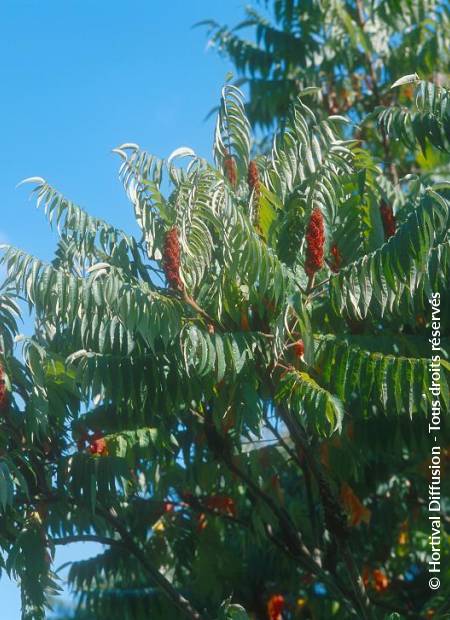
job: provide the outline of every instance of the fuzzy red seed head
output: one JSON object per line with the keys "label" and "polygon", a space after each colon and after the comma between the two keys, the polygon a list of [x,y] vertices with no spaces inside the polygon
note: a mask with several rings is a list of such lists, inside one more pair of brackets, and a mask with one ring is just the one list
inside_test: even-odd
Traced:
{"label": "fuzzy red seed head", "polygon": [[165,275],[168,283],[171,288],[175,290],[183,290],[184,287],[180,275],[181,253],[177,227],[172,227],[166,234],[164,241],[163,250],[162,254],[163,258],[162,262]]}
{"label": "fuzzy red seed head", "polygon": [[210,497],[205,500],[205,504],[210,510],[214,510],[222,513],[232,517],[236,517],[236,512],[234,500],[230,496],[215,495]]}
{"label": "fuzzy red seed head", "polygon": [[260,218],[260,184],[259,173],[258,168],[255,161],[251,160],[249,163],[248,170],[247,180],[250,192],[252,193],[252,197],[253,221],[256,228],[259,234],[263,234],[262,232]]}
{"label": "fuzzy red seed head", "polygon": [[235,188],[237,184],[237,169],[235,160],[228,152],[224,158],[223,163],[225,175],[229,182],[232,187]]}
{"label": "fuzzy red seed head", "polygon": [[106,456],[108,453],[107,443],[104,437],[93,438],[96,436],[94,436],[91,441],[89,448],[90,453],[94,455]]}
{"label": "fuzzy red seed head", "polygon": [[254,190],[257,195],[259,192],[260,181],[259,180],[259,172],[255,160],[250,160],[248,168],[248,175],[247,180],[250,191]]}
{"label": "fuzzy red seed head", "polygon": [[374,588],[376,591],[381,592],[385,590],[389,587],[389,579],[383,571],[379,569],[375,569],[372,573]]}
{"label": "fuzzy red seed head", "polygon": [[294,345],[294,352],[297,358],[302,358],[304,354],[304,343],[302,339],[299,339]]}
{"label": "fuzzy red seed head", "polygon": [[383,200],[380,206],[380,212],[384,230],[386,240],[387,239],[394,235],[396,231],[396,220],[393,211],[392,207],[385,202]]}
{"label": "fuzzy red seed head", "polygon": [[267,604],[267,611],[269,620],[282,620],[282,613],[286,605],[284,596],[279,594],[271,596]]}
{"label": "fuzzy red seed head", "polygon": [[323,216],[319,208],[315,208],[312,213],[306,232],[306,253],[305,270],[308,276],[312,277],[318,270],[322,268],[324,261],[324,248],[325,236]]}
{"label": "fuzzy red seed head", "polygon": [[174,504],[170,502],[164,502],[163,507],[163,509],[165,513],[169,513],[174,511]]}
{"label": "fuzzy red seed head", "polygon": [[342,256],[340,252],[339,248],[335,242],[331,247],[330,251],[332,258],[330,262],[330,269],[335,273],[339,272],[341,266],[342,260]]}

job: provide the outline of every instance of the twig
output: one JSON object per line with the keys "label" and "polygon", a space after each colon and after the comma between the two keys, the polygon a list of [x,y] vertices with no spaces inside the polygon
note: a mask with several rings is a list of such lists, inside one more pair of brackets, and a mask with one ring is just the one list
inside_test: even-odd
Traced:
{"label": "twig", "polygon": [[[288,428],[295,443],[300,448],[306,459],[309,467],[317,482],[320,488],[324,488],[324,493],[328,495],[336,506],[340,505],[339,501],[336,497],[326,477],[322,471],[316,459],[312,453],[304,431],[293,419],[283,407],[279,407],[280,416]],[[336,532],[337,542],[341,550],[342,555],[349,574],[350,580],[355,597],[354,601],[362,614],[362,618],[368,620],[374,616],[370,606],[370,600],[368,596],[362,579],[357,569],[352,555],[349,548],[348,543],[343,534],[338,536]]]}
{"label": "twig", "polygon": [[296,561],[309,572],[315,575],[326,583],[329,589],[337,598],[345,604],[350,612],[356,615],[356,611],[346,593],[336,581],[332,579],[331,575],[318,564],[304,543],[301,534],[291,519],[290,515],[283,509],[252,480],[246,472],[236,465],[230,450],[215,428],[211,418],[210,410],[205,417],[205,431],[209,445],[216,457],[221,459],[230,471],[245,483],[249,492],[255,499],[260,501],[268,507],[278,521],[285,544],[279,547],[282,548],[286,547],[289,556],[295,557]]}
{"label": "twig", "polygon": [[219,326],[216,320],[209,316],[197,303],[187,292],[186,289],[183,289],[182,296],[184,302],[190,306],[199,314],[209,323]]}
{"label": "twig", "polygon": [[320,544],[319,535],[317,528],[315,508],[314,507],[314,502],[311,484],[311,478],[310,473],[304,462],[299,457],[297,453],[289,447],[276,428],[270,422],[266,417],[266,424],[268,427],[291,457],[297,464],[303,473],[309,514],[310,515],[311,527],[315,544],[319,552],[319,556],[316,560],[321,564]]}
{"label": "twig", "polygon": [[132,536],[118,518],[113,515],[110,511],[102,507],[98,507],[99,512],[121,536],[122,540],[126,545],[128,549],[140,562],[154,583],[161,588],[164,593],[173,603],[176,607],[192,620],[206,620],[206,617],[198,612],[184,596],[176,590],[172,584],[148,560],[141,548],[134,540]]}

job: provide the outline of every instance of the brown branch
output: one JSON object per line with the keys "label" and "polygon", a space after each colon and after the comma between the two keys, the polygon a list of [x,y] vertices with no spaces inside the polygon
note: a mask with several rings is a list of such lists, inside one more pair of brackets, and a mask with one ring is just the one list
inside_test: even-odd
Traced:
{"label": "brown branch", "polygon": [[275,436],[283,447],[300,468],[303,474],[305,485],[306,494],[313,538],[318,552],[316,559],[321,565],[320,538],[317,526],[317,520],[314,505],[314,501],[311,484],[311,477],[310,472],[304,461],[302,461],[296,452],[289,447],[284,439],[277,430],[275,426],[274,427],[266,417],[266,424],[271,431]]}
{"label": "brown branch", "polygon": [[133,554],[139,561],[152,580],[162,591],[167,597],[184,615],[192,620],[206,620],[206,617],[198,612],[184,596],[176,590],[173,586],[160,571],[149,562],[144,552],[118,518],[113,515],[110,511],[102,507],[97,507],[99,512],[108,523],[119,533],[129,552]]}
{"label": "brown branch", "polygon": [[302,567],[322,580],[328,587],[331,593],[346,605],[351,614],[356,615],[356,611],[347,593],[334,578],[316,562],[311,553],[304,543],[301,534],[287,512],[278,506],[275,501],[256,484],[236,463],[231,453],[231,449],[222,436],[217,432],[212,421],[211,412],[207,411],[205,417],[205,432],[209,446],[216,458],[221,460],[234,475],[244,482],[251,496],[267,506],[278,521],[281,534],[284,540],[284,545],[278,545],[282,550],[286,548],[288,555],[296,560]]}
{"label": "brown branch", "polygon": [[201,501],[198,497],[193,496],[186,499],[185,503],[197,513],[206,513],[216,517],[222,518],[227,521],[234,524],[234,525],[243,527],[248,529],[250,524],[246,521],[240,518],[227,513],[222,510],[217,509],[209,507]]}
{"label": "brown branch", "polygon": [[340,502],[336,496],[324,472],[312,452],[304,430],[294,419],[285,408],[279,407],[280,417],[286,425],[295,443],[304,455],[310,470],[319,485],[320,493],[325,512],[329,519],[348,572],[355,597],[355,601],[362,614],[361,618],[369,620],[374,617],[370,602],[362,579],[355,562],[348,543],[348,533],[346,525],[342,522]]}
{"label": "brown branch", "polygon": [[311,293],[315,291],[322,286],[328,283],[329,283],[330,279],[329,277],[314,285],[309,292]]}
{"label": "brown branch", "polygon": [[186,289],[183,289],[182,294],[182,298],[185,303],[195,310],[195,312],[201,315],[207,322],[219,327],[220,327],[216,320],[209,316],[197,303],[187,292]]}
{"label": "brown branch", "polygon": [[315,273],[308,277],[308,281],[306,290],[305,294],[308,295],[311,293],[314,288],[315,274]]}
{"label": "brown branch", "polygon": [[[96,505],[96,510],[112,527],[120,536],[121,540],[112,539],[107,537],[92,535],[79,535],[66,537],[55,540],[53,544],[66,544],[83,540],[90,540],[110,545],[122,546],[139,561],[155,585],[159,587],[166,596],[184,615],[192,620],[208,620],[207,616],[198,612],[184,596],[180,593],[175,588],[146,557],[145,553],[117,516],[116,516],[108,509],[100,505]],[[62,497],[57,494],[48,494],[48,501],[57,501]],[[70,501],[74,504],[78,504],[71,496]]]}

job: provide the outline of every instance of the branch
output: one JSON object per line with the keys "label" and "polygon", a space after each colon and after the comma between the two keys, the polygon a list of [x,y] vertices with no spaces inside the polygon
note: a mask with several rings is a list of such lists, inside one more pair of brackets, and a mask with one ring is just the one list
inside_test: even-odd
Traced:
{"label": "branch", "polygon": [[209,316],[197,303],[187,292],[186,289],[183,289],[182,296],[184,302],[190,306],[199,314],[209,323],[214,325],[220,327],[216,320]]}
{"label": "branch", "polygon": [[208,506],[202,503],[201,498],[195,497],[193,495],[186,499],[186,503],[188,507],[193,509],[197,514],[206,513],[216,517],[219,517],[235,525],[248,529],[249,527],[249,523],[240,518],[226,513],[218,509],[208,507]]}
{"label": "branch", "polygon": [[346,524],[343,520],[343,513],[340,504],[327,478],[312,452],[304,430],[293,418],[284,407],[279,407],[280,416],[286,425],[295,443],[304,455],[310,470],[316,479],[324,508],[325,516],[329,528],[336,537],[340,549],[348,572],[355,597],[355,602],[361,611],[363,620],[373,618],[373,613],[368,595],[348,544],[348,533]]}
{"label": "branch", "polygon": [[176,590],[170,581],[156,568],[148,560],[144,552],[118,518],[113,515],[110,511],[100,506],[98,509],[99,512],[121,536],[122,540],[126,545],[128,549],[138,560],[156,585],[162,590],[169,600],[186,616],[192,620],[206,620],[206,617],[198,612],[184,596]]}
{"label": "branch", "polygon": [[305,484],[306,494],[313,538],[318,552],[316,560],[321,564],[320,542],[320,538],[316,522],[317,515],[315,511],[313,494],[312,492],[310,471],[306,466],[305,462],[301,460],[296,452],[289,447],[284,439],[280,434],[275,426],[272,425],[270,421],[266,417],[266,424],[271,431],[275,436],[286,451],[297,464],[303,473]]}
{"label": "branch", "polygon": [[337,599],[345,604],[352,615],[356,615],[356,610],[344,589],[317,563],[304,543],[301,534],[287,512],[278,506],[275,501],[260,488],[234,461],[230,447],[215,428],[211,418],[211,411],[206,410],[205,415],[205,432],[209,446],[216,458],[221,459],[231,472],[245,483],[253,498],[259,500],[267,506],[277,519],[285,545],[277,545],[284,550],[286,545],[287,554],[294,559],[309,572],[315,575],[326,583],[330,591]]}

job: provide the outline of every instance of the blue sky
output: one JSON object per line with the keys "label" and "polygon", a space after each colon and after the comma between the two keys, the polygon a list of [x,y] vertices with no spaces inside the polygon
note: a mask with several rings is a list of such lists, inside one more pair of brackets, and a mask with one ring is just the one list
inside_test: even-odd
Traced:
{"label": "blue sky", "polygon": [[[211,153],[213,118],[204,123],[205,116],[217,103],[225,76],[230,67],[212,51],[207,51],[205,30],[191,26],[204,18],[213,18],[222,23],[235,24],[242,16],[245,2],[238,0],[130,0],[120,2],[116,0],[3,0],[0,4],[0,107],[1,129],[0,169],[0,242],[7,242],[45,259],[51,258],[54,239],[43,214],[28,200],[29,188],[15,188],[19,181],[30,176],[42,176],[71,199],[91,212],[132,233],[135,229],[130,209],[117,176],[119,161],[110,150],[123,142],[136,142],[154,154],[163,157],[179,146],[189,146],[207,158]],[[0,582],[1,617],[5,620],[20,620],[20,607],[17,587],[3,576]],[[96,549],[91,543],[58,550],[56,565],[92,554]]]}

